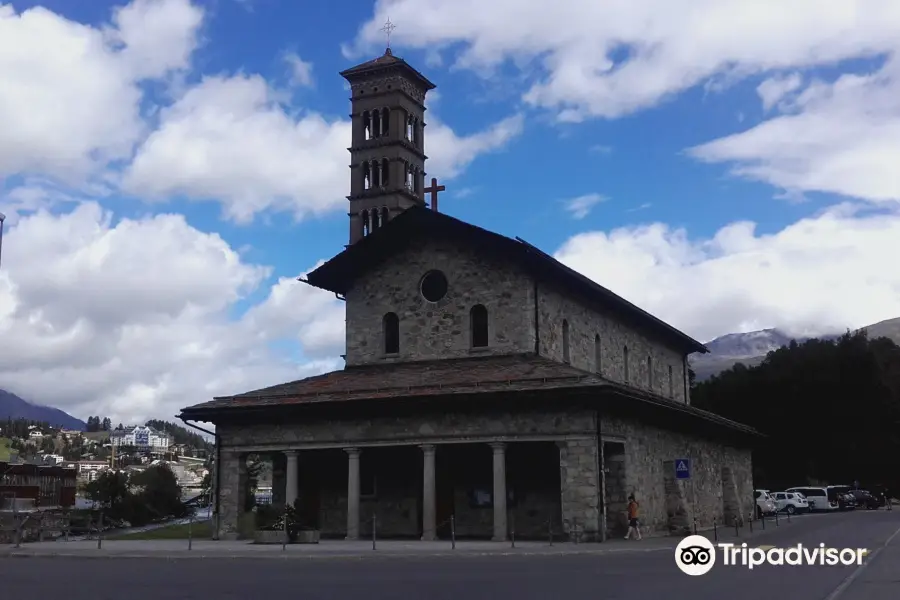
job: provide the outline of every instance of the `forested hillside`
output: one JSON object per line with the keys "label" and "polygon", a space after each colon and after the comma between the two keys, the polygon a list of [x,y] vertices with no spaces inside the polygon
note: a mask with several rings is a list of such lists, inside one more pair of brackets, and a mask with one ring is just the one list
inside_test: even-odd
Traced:
{"label": "forested hillside", "polygon": [[754,454],[755,482],[758,487],[777,489],[809,482],[848,483],[859,480],[864,487],[888,486],[898,490],[900,482],[900,347],[888,338],[868,339],[865,332],[845,335],[833,341],[812,340],[770,352],[760,365],[750,368],[739,365],[693,387],[692,404],[754,427],[769,436]]}

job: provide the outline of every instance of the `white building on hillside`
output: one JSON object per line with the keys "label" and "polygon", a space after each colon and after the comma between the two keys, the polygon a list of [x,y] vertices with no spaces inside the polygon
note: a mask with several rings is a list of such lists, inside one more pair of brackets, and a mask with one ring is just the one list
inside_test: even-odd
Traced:
{"label": "white building on hillside", "polygon": [[115,430],[110,433],[110,441],[113,446],[118,447],[132,447],[143,450],[148,450],[152,452],[167,452],[171,444],[171,440],[168,434],[160,432],[146,426],[133,426],[120,430]]}

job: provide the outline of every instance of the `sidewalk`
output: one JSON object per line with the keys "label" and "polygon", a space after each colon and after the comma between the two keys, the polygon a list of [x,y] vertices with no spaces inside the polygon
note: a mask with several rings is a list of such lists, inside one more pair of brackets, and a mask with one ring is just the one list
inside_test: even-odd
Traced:
{"label": "sidewalk", "polygon": [[[188,540],[103,540],[99,549],[97,540],[59,541],[23,544],[18,549],[10,545],[0,547],[0,557],[121,558],[160,558],[177,559],[200,558],[245,558],[290,559],[407,557],[539,555],[544,556],[589,554],[598,555],[621,553],[673,551],[682,537],[646,537],[640,541],[630,541],[615,539],[602,543],[576,543],[567,542],[550,544],[546,541],[489,542],[483,541],[458,541],[453,549],[450,541],[402,541],[392,540],[376,541],[374,550],[371,540],[359,541],[325,540],[318,544],[257,545],[247,541],[230,541],[194,540],[189,544]],[[777,531],[784,533],[792,524],[782,521],[778,529],[770,522],[764,532],[755,522],[753,534],[745,526],[736,537],[734,528],[726,529],[720,528],[717,532],[718,542],[744,542],[766,537]],[[711,540],[715,537],[711,530],[699,532]]]}

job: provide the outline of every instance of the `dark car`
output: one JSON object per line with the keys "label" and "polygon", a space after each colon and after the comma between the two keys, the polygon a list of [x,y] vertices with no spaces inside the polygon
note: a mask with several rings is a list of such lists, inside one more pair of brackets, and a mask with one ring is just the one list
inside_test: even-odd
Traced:
{"label": "dark car", "polygon": [[840,510],[854,510],[857,506],[857,502],[856,497],[851,493],[853,489],[849,486],[830,486],[827,488],[828,498],[829,502],[834,506],[835,502]]}
{"label": "dark car", "polygon": [[878,510],[882,505],[883,499],[879,498],[865,490],[853,490],[851,492],[856,499],[857,504],[859,507],[871,510]]}

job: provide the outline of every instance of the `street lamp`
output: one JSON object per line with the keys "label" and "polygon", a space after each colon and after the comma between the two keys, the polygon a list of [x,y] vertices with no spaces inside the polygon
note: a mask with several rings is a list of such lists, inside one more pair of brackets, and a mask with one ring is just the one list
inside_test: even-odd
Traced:
{"label": "street lamp", "polygon": [[3,227],[6,216],[6,215],[1,212],[0,213],[0,259],[2,259],[2,249],[3,231]]}

